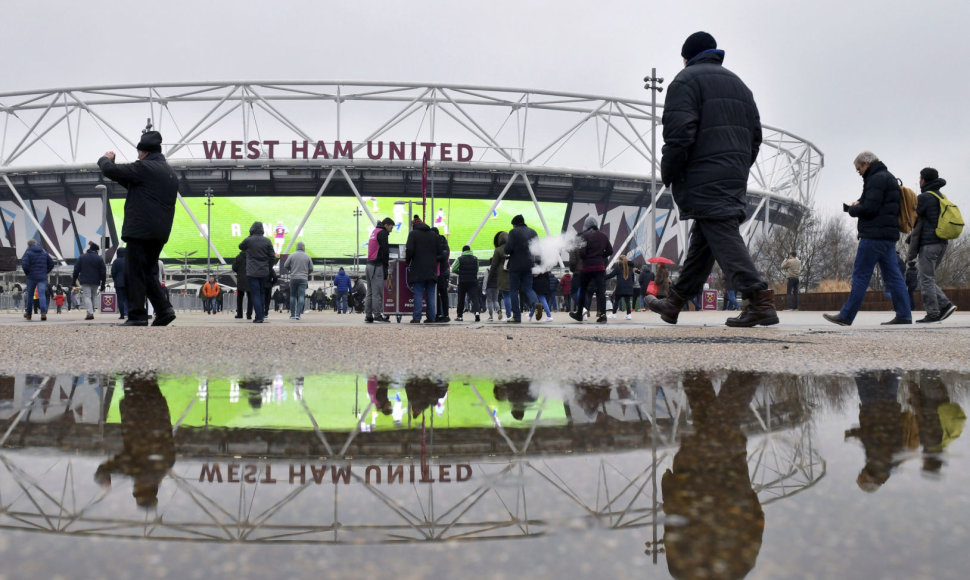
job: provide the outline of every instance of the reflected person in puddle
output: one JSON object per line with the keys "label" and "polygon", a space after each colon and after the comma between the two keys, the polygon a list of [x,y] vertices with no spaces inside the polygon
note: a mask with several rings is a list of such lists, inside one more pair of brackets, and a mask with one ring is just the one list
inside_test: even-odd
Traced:
{"label": "reflected person in puddle", "polygon": [[524,419],[526,409],[538,399],[530,393],[530,385],[529,381],[520,380],[518,381],[496,382],[493,389],[493,395],[496,401],[508,401],[511,405],[511,414],[514,419],[521,421]]}
{"label": "reflected person in puddle", "polygon": [[922,447],[922,469],[924,474],[932,476],[939,475],[944,463],[943,452],[950,443],[961,435],[966,419],[965,413],[959,404],[952,402],[941,374],[937,371],[920,371],[907,376],[909,389],[908,403],[914,410],[916,420],[919,443]]}
{"label": "reflected person in puddle", "polygon": [[759,383],[755,374],[740,372],[728,373],[716,395],[710,376],[703,372],[689,372],[684,376],[683,383],[693,417],[694,433],[684,436],[671,468],[662,476],[663,507],[666,518],[663,538],[668,569],[676,578],[741,578],[753,568],[761,547],[764,527],[764,513],[752,485],[747,463],[747,439],[740,426]]}
{"label": "reflected person in puddle", "polygon": [[115,456],[99,465],[95,474],[95,481],[108,489],[111,485],[111,475],[115,473],[133,477],[133,495],[138,506],[144,508],[156,507],[159,484],[175,463],[175,447],[168,404],[161,392],[155,375],[128,374],[124,380],[124,397],[120,403],[123,450]]}
{"label": "reflected person in puddle", "polygon": [[903,425],[904,419],[902,408],[898,400],[899,378],[894,371],[867,371],[856,375],[855,380],[860,400],[859,415],[859,426],[845,431],[845,439],[858,438],[864,448],[866,462],[857,477],[857,485],[865,492],[872,493],[879,489],[889,478],[893,469],[902,462],[901,454],[906,448]]}
{"label": "reflected person in puddle", "polygon": [[447,384],[424,378],[414,378],[408,380],[405,384],[405,389],[412,418],[418,418],[426,409],[437,406],[438,402],[446,397],[448,393],[448,388]]}

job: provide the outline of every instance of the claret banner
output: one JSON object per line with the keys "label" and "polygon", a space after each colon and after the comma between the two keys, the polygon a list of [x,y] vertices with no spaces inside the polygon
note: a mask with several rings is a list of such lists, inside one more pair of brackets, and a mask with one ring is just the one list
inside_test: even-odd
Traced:
{"label": "claret banner", "polygon": [[276,140],[250,141],[203,141],[203,148],[207,159],[257,159],[261,158],[276,159],[346,159],[353,160],[355,149],[361,148],[366,150],[366,158],[374,160],[382,159],[391,160],[419,160],[427,156],[428,160],[467,162],[472,160],[474,153],[473,146],[462,143],[407,142],[401,141],[368,141],[364,148],[352,141],[292,141],[285,143]]}

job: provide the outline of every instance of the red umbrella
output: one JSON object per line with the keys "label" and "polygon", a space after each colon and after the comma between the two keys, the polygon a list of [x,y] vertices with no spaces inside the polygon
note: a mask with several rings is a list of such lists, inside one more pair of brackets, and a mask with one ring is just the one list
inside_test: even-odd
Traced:
{"label": "red umbrella", "polygon": [[659,257],[652,257],[647,260],[648,263],[654,263],[672,265],[675,263],[673,261],[667,258],[657,256]]}

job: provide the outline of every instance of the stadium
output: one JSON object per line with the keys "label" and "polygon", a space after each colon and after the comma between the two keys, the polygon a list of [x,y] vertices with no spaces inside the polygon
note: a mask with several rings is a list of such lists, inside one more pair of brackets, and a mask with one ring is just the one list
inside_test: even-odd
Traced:
{"label": "stadium", "polygon": [[[549,91],[478,86],[376,82],[300,81],[274,82],[230,81],[226,82],[98,86],[0,93],[0,206],[2,246],[23,254],[28,239],[37,239],[61,265],[69,265],[95,240],[109,260],[120,243],[125,189],[103,178],[95,162],[107,150],[117,151],[119,162],[133,162],[139,133],[149,125],[164,135],[163,152],[180,177],[180,197],[172,235],[162,259],[190,268],[226,270],[253,221],[261,221],[283,255],[301,238],[315,261],[326,266],[357,263],[374,222],[389,215],[397,222],[390,243],[404,244],[410,214],[422,215],[447,235],[453,251],[468,243],[481,258],[491,254],[493,234],[509,228],[510,217],[519,213],[543,237],[573,230],[589,216],[596,217],[617,248],[638,261],[655,254],[678,260],[685,248],[689,224],[680,221],[670,195],[658,181],[662,105],[652,101]],[[764,142],[748,184],[748,217],[741,230],[747,241],[774,228],[796,225],[812,203],[824,157],[813,144],[782,129],[764,125]]]}

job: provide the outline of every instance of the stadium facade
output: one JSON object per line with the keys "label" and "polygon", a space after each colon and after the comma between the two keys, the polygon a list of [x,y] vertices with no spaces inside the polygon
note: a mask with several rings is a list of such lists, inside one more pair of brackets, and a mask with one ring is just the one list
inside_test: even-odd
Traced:
{"label": "stadium facade", "polygon": [[[91,241],[101,241],[110,257],[119,242],[125,190],[103,178],[94,163],[107,149],[117,151],[120,161],[133,161],[140,131],[149,124],[165,136],[163,150],[180,177],[180,200],[175,230],[164,255],[169,260],[209,260],[217,267],[230,261],[253,220],[262,220],[284,254],[302,237],[317,260],[348,263],[361,254],[373,221],[393,213],[400,225],[391,243],[403,243],[409,213],[419,213],[447,229],[453,250],[466,243],[483,252],[490,252],[493,232],[508,228],[510,216],[520,212],[542,236],[573,230],[594,215],[619,249],[638,258],[660,254],[677,261],[684,250],[689,224],[680,220],[669,193],[659,184],[660,104],[653,109],[649,101],[549,91],[472,86],[370,82],[274,82],[232,81],[67,88],[0,93],[0,244],[22,254],[29,238],[39,240],[59,262],[71,263]],[[764,144],[749,177],[748,219],[741,229],[747,240],[774,227],[796,225],[812,203],[824,157],[813,144],[786,131],[764,125]]]}

